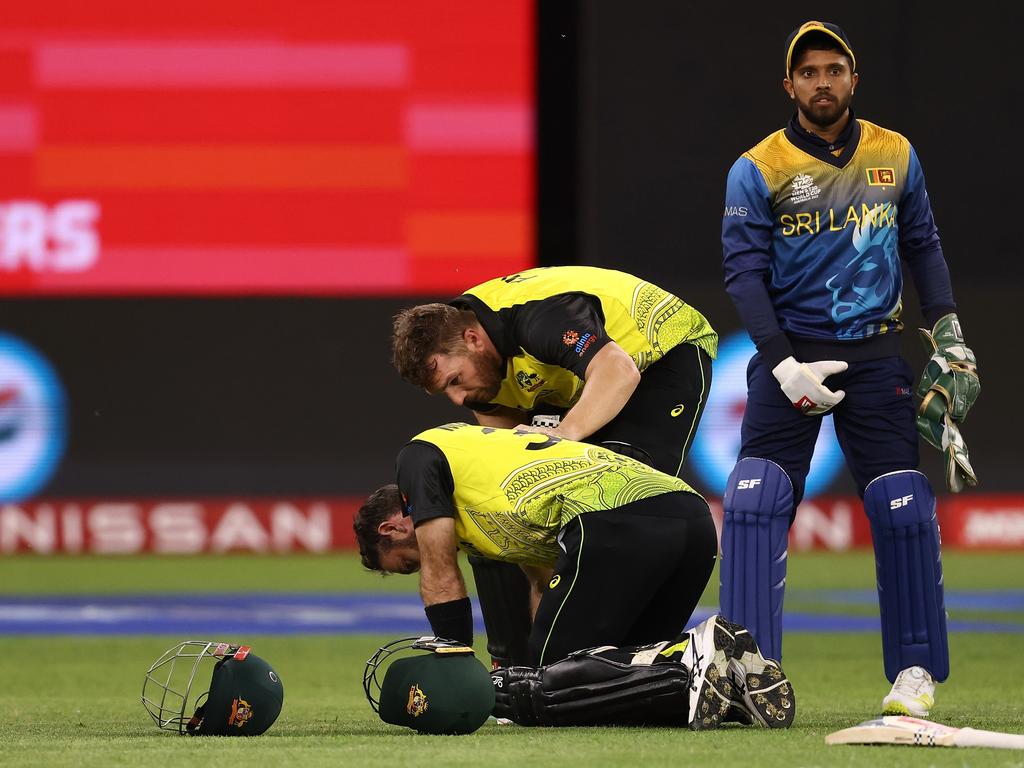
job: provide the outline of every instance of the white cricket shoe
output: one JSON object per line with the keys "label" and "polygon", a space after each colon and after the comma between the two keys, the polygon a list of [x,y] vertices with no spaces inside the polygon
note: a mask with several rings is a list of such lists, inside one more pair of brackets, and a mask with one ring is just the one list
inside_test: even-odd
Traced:
{"label": "white cricket shoe", "polygon": [[689,725],[690,730],[704,730],[717,728],[729,709],[733,688],[728,678],[728,669],[734,646],[734,641],[730,633],[722,630],[718,623],[720,619],[716,614],[689,631],[690,641],[681,661],[690,668]]}
{"label": "white cricket shoe", "polygon": [[923,718],[929,717],[934,703],[935,682],[927,670],[919,666],[914,666],[900,671],[890,692],[883,700],[882,714],[887,715],[902,715]]}

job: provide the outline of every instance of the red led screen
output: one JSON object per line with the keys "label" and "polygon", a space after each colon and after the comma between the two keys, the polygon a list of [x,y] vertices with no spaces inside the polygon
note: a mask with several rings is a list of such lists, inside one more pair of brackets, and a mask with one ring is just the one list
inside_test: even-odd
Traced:
{"label": "red led screen", "polygon": [[90,3],[38,1],[5,5],[0,37],[0,293],[8,295],[271,294],[381,295],[458,292],[470,284],[533,265],[533,9],[530,0],[373,0],[139,3],[135,0]]}

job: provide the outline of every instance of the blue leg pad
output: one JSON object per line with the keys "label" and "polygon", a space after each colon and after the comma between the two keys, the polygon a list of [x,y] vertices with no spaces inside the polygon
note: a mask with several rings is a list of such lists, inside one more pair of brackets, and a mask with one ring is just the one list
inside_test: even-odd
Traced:
{"label": "blue leg pad", "polygon": [[891,682],[901,670],[911,666],[922,666],[938,681],[944,681],[950,671],[939,532],[934,494],[926,477],[918,471],[904,470],[886,474],[872,480],[865,489],[864,506],[871,525],[875,553],[885,672]]}
{"label": "blue leg pad", "polygon": [[768,460],[748,457],[739,461],[728,479],[723,504],[724,512],[720,569],[720,606],[722,614],[727,620],[743,625],[751,632],[764,656],[781,661],[783,599],[787,565],[788,533],[794,509],[791,479],[780,466]]}

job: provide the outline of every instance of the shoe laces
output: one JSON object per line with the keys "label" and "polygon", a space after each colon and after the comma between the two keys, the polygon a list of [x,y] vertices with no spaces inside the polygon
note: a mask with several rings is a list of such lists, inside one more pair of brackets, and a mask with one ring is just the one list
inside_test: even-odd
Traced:
{"label": "shoe laces", "polygon": [[704,654],[698,653],[696,646],[696,636],[691,637],[689,648],[692,659],[690,667],[689,686],[691,691],[697,691],[697,686],[695,680],[700,674],[703,667]]}
{"label": "shoe laces", "polygon": [[744,676],[736,671],[734,667],[731,664],[729,670],[732,673],[730,677],[733,687],[736,692],[736,696],[733,698],[740,698],[746,694],[747,688]]}
{"label": "shoe laces", "polygon": [[701,662],[705,658],[701,655],[694,654],[694,662],[691,667],[690,682],[690,691],[697,691],[697,686],[695,681],[697,676],[700,674],[703,667]]}

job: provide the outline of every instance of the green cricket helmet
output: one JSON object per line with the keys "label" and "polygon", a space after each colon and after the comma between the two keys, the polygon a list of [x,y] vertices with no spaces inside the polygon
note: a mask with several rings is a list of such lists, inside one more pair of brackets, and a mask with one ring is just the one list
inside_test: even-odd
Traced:
{"label": "green cricket helmet", "polygon": [[[401,638],[383,646],[367,661],[363,677],[364,692],[371,706],[384,722],[408,727],[420,733],[433,734],[469,734],[478,729],[493,712],[495,695],[489,672],[475,657],[472,648],[454,641],[430,636]],[[382,682],[377,677],[387,659],[389,661]]]}
{"label": "green cricket helmet", "polygon": [[[254,736],[264,733],[279,716],[283,702],[283,686],[277,673],[266,661],[252,653],[249,647],[220,642],[184,641],[165,652],[151,665],[145,676],[142,694],[142,703],[159,728],[192,735]],[[198,681],[205,678],[205,670],[212,664],[213,668],[209,686],[204,688]]]}

